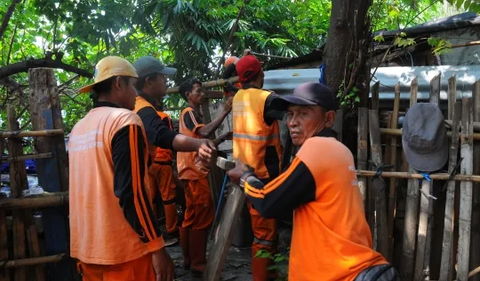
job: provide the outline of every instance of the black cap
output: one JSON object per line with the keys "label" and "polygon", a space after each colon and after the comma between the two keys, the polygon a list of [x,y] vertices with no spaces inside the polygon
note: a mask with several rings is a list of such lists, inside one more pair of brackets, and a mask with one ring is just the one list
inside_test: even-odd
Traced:
{"label": "black cap", "polygon": [[320,106],[324,108],[328,111],[337,109],[337,104],[336,99],[332,92],[330,88],[326,86],[319,83],[309,82],[300,85],[295,89],[293,94],[281,98],[291,104],[309,106],[316,105]]}

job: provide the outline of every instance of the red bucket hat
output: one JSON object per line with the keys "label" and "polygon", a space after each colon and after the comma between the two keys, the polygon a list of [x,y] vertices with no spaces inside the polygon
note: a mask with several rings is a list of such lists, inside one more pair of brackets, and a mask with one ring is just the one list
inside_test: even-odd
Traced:
{"label": "red bucket hat", "polygon": [[253,55],[248,55],[243,57],[237,62],[236,67],[236,71],[238,75],[241,82],[246,82],[248,81],[258,73],[262,68],[263,62],[261,62]]}

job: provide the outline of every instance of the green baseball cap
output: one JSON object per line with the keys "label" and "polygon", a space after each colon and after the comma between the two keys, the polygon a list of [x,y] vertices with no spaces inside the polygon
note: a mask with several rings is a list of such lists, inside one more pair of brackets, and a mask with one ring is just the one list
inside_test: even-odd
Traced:
{"label": "green baseball cap", "polygon": [[174,75],[178,69],[170,67],[166,67],[160,60],[154,57],[150,56],[145,56],[140,58],[133,63],[133,65],[139,77],[144,77],[153,73],[157,73],[167,75]]}

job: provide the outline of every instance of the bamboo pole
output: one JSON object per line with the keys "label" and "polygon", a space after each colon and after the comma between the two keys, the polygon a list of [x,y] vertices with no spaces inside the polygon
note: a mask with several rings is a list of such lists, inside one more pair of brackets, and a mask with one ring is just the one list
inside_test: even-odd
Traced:
{"label": "bamboo pole", "polygon": [[[381,253],[384,257],[388,256],[389,249],[388,242],[388,233],[387,212],[385,191],[385,182],[380,178],[374,178],[373,182],[375,194],[375,208],[377,220],[377,251]],[[378,110],[369,110],[369,127],[371,151],[371,158],[377,167],[383,163],[382,158],[382,151],[380,134],[379,129],[379,125]]]}
{"label": "bamboo pole", "polygon": [[27,160],[42,159],[50,158],[54,156],[53,155],[52,153],[41,153],[37,154],[34,154],[24,155],[16,157],[2,156],[2,162],[8,162],[6,161],[15,162],[19,162]]}
{"label": "bamboo pole", "polygon": [[[452,253],[453,245],[454,213],[455,191],[456,181],[449,181],[447,185],[447,189],[445,211],[444,222],[443,239],[440,272],[440,281],[446,281],[450,279],[450,275],[452,268]],[[459,128],[461,116],[462,105],[460,101],[456,102],[452,111],[453,125],[453,135],[451,143],[450,141],[449,168],[449,173],[453,173],[457,165],[458,157],[459,135]]]}
{"label": "bamboo pole", "polygon": [[[471,234],[472,199],[472,182],[462,182],[460,192],[460,208],[459,231],[459,235],[457,259],[457,279],[461,281],[465,281],[468,279],[470,250]],[[473,118],[473,110],[469,99],[464,97],[462,101],[462,132],[467,135],[462,135],[461,140],[461,156],[463,159],[461,165],[461,172],[465,175],[471,175],[473,172],[473,141],[471,137],[473,130],[472,122]]]}
{"label": "bamboo pole", "polygon": [[[389,245],[389,260],[392,261],[393,259],[394,227],[397,194],[396,185],[396,179],[392,178],[390,181],[389,197],[388,212],[388,223]],[[391,122],[391,129],[398,129],[398,122],[400,102],[400,83],[398,83],[395,88],[394,106],[393,111]],[[390,162],[393,166],[392,170],[396,172],[397,154],[397,138],[392,136],[391,141],[391,149]]]}
{"label": "bamboo pole", "polygon": [[[380,131],[382,134],[396,136],[402,136],[402,130],[398,129],[382,128],[381,127]],[[480,141],[480,133],[473,133],[471,137],[472,137],[472,139],[476,141]],[[448,137],[451,138],[452,134],[450,131],[446,133]]]}
{"label": "bamboo pole", "polygon": [[[357,135],[358,139],[357,158],[357,165],[358,169],[363,170],[367,169],[368,149],[368,112],[367,108],[358,108],[358,131]],[[365,176],[359,176],[358,179],[359,187],[362,197],[364,205],[365,211],[366,213],[367,205],[367,181]]]}
{"label": "bamboo pole", "polygon": [[10,268],[15,268],[22,267],[39,265],[43,264],[60,262],[69,258],[69,255],[64,253],[65,254],[60,254],[42,257],[29,258],[12,260],[6,261],[0,261],[0,269],[1,267]]}
{"label": "bamboo pole", "polygon": [[[423,175],[418,173],[404,172],[382,172],[381,176],[385,178],[395,178],[400,179],[398,178],[409,179],[424,179]],[[480,182],[480,175],[456,175],[451,181],[470,182]],[[449,180],[449,173],[435,173],[428,176],[433,180]],[[357,170],[356,172],[357,176],[372,177],[376,176],[376,171],[366,170]]]}
{"label": "bamboo pole", "polygon": [[0,199],[0,209],[33,209],[50,207],[63,206],[68,204],[68,192],[55,192],[47,194],[43,195],[39,195],[34,197],[25,197],[13,199],[11,198]]}
{"label": "bamboo pole", "polygon": [[447,115],[448,119],[452,122],[448,125],[452,125],[453,115],[454,109],[457,99],[457,90],[456,75],[454,75],[448,79],[448,97],[447,95],[448,101],[448,110]]}
{"label": "bamboo pole", "polygon": [[[480,264],[480,190],[477,190],[480,186],[479,184],[474,184],[473,192],[472,219],[471,251],[470,268],[477,268]],[[472,94],[473,98],[473,117],[474,131],[475,129],[475,121],[480,121],[480,81],[477,81],[474,85]],[[473,159],[480,159],[480,143],[474,144]],[[480,164],[478,161],[474,161],[473,170],[473,174],[480,173]],[[476,275],[472,281],[480,281],[480,275]]]}
{"label": "bamboo pole", "polygon": [[[473,127],[474,131],[480,131],[480,122],[476,121],[474,122],[473,123]],[[451,127],[452,125],[452,120],[445,120],[445,123]]]}
{"label": "bamboo pole", "polygon": [[[202,88],[206,89],[209,88],[225,86],[229,80],[231,83],[235,83],[239,81],[239,80],[238,76],[227,79],[220,79],[209,81],[203,82],[202,84]],[[167,94],[178,93],[179,89],[179,87],[174,87],[167,90]]]}
{"label": "bamboo pole", "polygon": [[[419,196],[418,180],[412,178],[408,181],[405,211],[405,217],[402,256],[402,260],[400,270],[401,274],[405,280],[414,280],[414,256],[416,244],[416,238],[418,218]],[[411,82],[410,97],[410,107],[417,103],[418,85],[418,78],[416,78]],[[409,173],[413,174],[415,172],[413,168],[409,167]],[[399,130],[401,136],[401,131]],[[422,180],[423,176],[421,176]]]}
{"label": "bamboo pole", "polygon": [[50,129],[52,130],[48,130],[28,131],[11,131],[3,132],[0,134],[0,138],[10,138],[19,137],[17,138],[24,137],[47,137],[52,136],[63,135],[65,130],[61,129]]}

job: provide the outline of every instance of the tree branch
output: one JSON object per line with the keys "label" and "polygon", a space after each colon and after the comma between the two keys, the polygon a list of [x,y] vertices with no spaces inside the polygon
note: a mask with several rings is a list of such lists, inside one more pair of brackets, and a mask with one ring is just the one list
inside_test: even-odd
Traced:
{"label": "tree branch", "polygon": [[90,78],[94,75],[89,71],[78,68],[74,66],[68,65],[60,61],[53,60],[50,58],[43,58],[41,59],[31,59],[6,66],[0,68],[0,79],[19,73],[23,72],[27,72],[31,68],[46,67],[51,68],[62,69],[71,72],[75,73],[81,76]]}
{"label": "tree branch", "polygon": [[11,37],[11,39],[8,53],[7,58],[6,66],[7,65],[9,65],[10,61],[11,52],[12,52],[13,45],[17,30],[18,26],[18,22],[15,26],[13,33]]}
{"label": "tree branch", "polygon": [[6,30],[11,17],[12,16],[15,9],[15,6],[21,1],[19,0],[12,0],[12,1],[8,9],[3,17],[1,26],[0,27],[0,37],[1,39]]}

